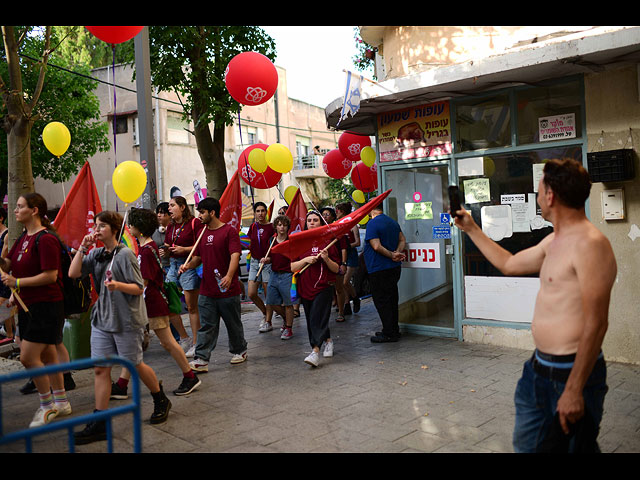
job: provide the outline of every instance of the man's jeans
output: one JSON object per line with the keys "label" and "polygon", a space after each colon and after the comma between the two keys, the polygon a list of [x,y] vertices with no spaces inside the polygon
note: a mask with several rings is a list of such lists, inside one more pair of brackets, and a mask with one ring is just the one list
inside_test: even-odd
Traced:
{"label": "man's jeans", "polygon": [[233,354],[240,354],[246,351],[247,347],[247,343],[244,337],[243,326],[241,319],[241,312],[240,299],[239,295],[225,298],[215,298],[202,295],[198,296],[198,306],[201,326],[197,333],[195,357],[207,361],[209,361],[212,352],[216,346],[219,333],[220,321],[221,316],[227,329],[229,341],[229,351]]}
{"label": "man's jeans", "polygon": [[[515,393],[515,406],[516,412],[513,439],[513,445],[515,453],[532,453],[541,451],[541,447],[547,435],[551,431],[556,413],[557,403],[565,387],[565,383],[551,379],[546,376],[534,371],[534,356],[524,364],[522,376],[517,385]],[[598,451],[596,440],[603,411],[604,398],[608,390],[606,383],[606,365],[604,359],[600,358],[596,363],[583,391],[585,415],[590,415],[594,426],[593,431],[588,434],[591,438],[577,440],[580,444],[591,443],[596,451]],[[576,438],[572,437],[569,442],[569,453],[576,450]]]}

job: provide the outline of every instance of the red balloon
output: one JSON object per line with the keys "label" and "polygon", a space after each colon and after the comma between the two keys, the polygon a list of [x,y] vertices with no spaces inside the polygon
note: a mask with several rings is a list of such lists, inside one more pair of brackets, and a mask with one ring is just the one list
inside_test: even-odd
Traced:
{"label": "red balloon", "polygon": [[267,102],[274,94],[278,84],[278,74],[275,66],[266,56],[256,52],[246,52],[236,55],[229,63],[225,72],[225,82],[227,89],[232,97],[239,103],[244,105],[255,106]]}
{"label": "red balloon", "polygon": [[238,161],[238,173],[244,182],[252,186],[253,188],[264,189],[270,188],[276,185],[280,180],[283,174],[274,170],[269,167],[262,173],[254,171],[248,161],[248,156],[251,151],[256,148],[259,148],[266,151],[268,145],[264,144],[254,144],[244,150],[241,154]]}
{"label": "red balloon", "polygon": [[144,27],[142,26],[86,26],[87,29],[95,36],[106,43],[113,44],[121,43],[129,40],[136,36]]}
{"label": "red balloon", "polygon": [[371,146],[371,141],[369,136],[355,134],[350,132],[345,132],[341,134],[338,143],[338,148],[346,158],[355,162],[360,160],[360,153],[363,148],[367,146]]}
{"label": "red balloon", "polygon": [[374,191],[378,188],[377,171],[377,165],[375,164],[368,168],[364,163],[360,162],[353,169],[351,173],[351,179],[354,186],[358,189],[365,193]]}
{"label": "red balloon", "polygon": [[345,158],[342,154],[339,149],[333,149],[326,154],[323,159],[323,169],[328,176],[335,179],[342,179],[350,172],[353,164],[351,160]]}

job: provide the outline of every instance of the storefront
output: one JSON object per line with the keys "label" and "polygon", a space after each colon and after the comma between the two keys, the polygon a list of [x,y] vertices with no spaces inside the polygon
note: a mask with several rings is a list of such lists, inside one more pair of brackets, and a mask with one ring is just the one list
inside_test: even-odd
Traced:
{"label": "storefront", "polygon": [[579,75],[552,81],[539,82],[534,86],[519,86],[377,113],[377,143],[380,191],[393,189],[385,204],[385,213],[397,220],[407,239],[407,256],[399,285],[401,327],[404,331],[463,339],[464,326],[498,326],[516,329],[529,329],[539,282],[536,277],[505,277],[490,264],[467,237],[450,224],[447,186],[459,185],[464,206],[488,235],[513,254],[535,244],[554,230],[553,226],[541,218],[536,198],[541,170],[546,160],[558,157],[573,157],[586,165],[586,143],[583,76]]}

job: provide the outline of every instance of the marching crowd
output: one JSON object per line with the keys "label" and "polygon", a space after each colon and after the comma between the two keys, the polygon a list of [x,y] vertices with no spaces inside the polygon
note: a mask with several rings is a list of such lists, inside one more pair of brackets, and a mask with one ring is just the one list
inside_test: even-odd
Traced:
{"label": "marching crowd", "polygon": [[[154,400],[150,424],[166,422],[172,405],[153,369],[142,358],[151,329],[183,375],[180,385],[173,391],[173,395],[189,395],[202,383],[197,375],[208,371],[208,362],[217,344],[221,318],[227,328],[232,365],[247,361],[247,347],[241,315],[241,297],[245,294],[239,269],[242,247],[238,230],[220,220],[220,202],[208,197],[196,204],[197,217],[193,215],[184,197],[176,196],[158,205],[155,211],[134,208],[124,215],[109,210],[96,215],[93,230],[83,238],[66,272],[62,272],[61,252],[68,252],[46,215],[47,201],[36,192],[19,197],[14,213],[25,232],[10,246],[5,244],[0,259],[3,303],[17,311],[18,323],[13,335],[20,348],[20,361],[27,369],[69,362],[69,355],[61,339],[65,320],[62,273],[73,279],[92,277],[97,299],[91,309],[91,357],[118,356],[130,361]],[[257,329],[262,333],[273,330],[274,314],[282,317],[281,340],[293,337],[293,319],[304,309],[311,352],[303,361],[316,368],[321,358],[335,354],[329,324],[333,304],[337,309],[339,322],[360,309],[360,299],[350,282],[358,266],[359,231],[357,226],[323,248],[313,247],[293,259],[271,249],[289,239],[290,220],[284,206],[270,223],[265,203],[254,203],[255,220],[249,228],[250,250],[248,296],[264,316]],[[389,267],[399,272],[405,240],[397,223],[376,207],[371,213],[363,254],[370,275]],[[35,377],[20,390],[25,393],[38,391],[40,404],[29,427],[48,424],[53,418],[73,413],[66,391],[76,388],[70,372]],[[130,374],[125,367],[119,370],[117,381],[112,381],[111,364],[97,364],[94,369],[95,413],[108,409],[110,399],[126,399]],[[373,302],[383,318],[383,329],[370,339],[375,343],[399,340],[397,321],[398,294],[387,282],[385,290],[372,287]],[[351,212],[351,203],[307,211],[305,231],[334,222]],[[73,434],[77,445],[106,439],[106,420],[95,420]],[[121,241],[125,222],[137,242],[138,255]],[[191,337],[181,320],[181,291],[188,313]],[[7,332],[14,327],[10,316],[5,322]]]}

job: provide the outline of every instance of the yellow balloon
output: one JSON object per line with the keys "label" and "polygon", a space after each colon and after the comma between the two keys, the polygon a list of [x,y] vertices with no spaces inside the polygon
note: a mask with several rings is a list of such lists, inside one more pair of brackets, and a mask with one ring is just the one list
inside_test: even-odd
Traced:
{"label": "yellow balloon", "polygon": [[47,149],[55,156],[59,157],[65,153],[70,145],[71,139],[70,133],[67,127],[60,122],[51,122],[45,126],[42,135],[42,139]]}
{"label": "yellow balloon", "polygon": [[291,185],[286,188],[284,192],[284,198],[286,202],[290,205],[292,201],[294,196],[296,193],[298,189],[296,186]]}
{"label": "yellow balloon", "polygon": [[365,146],[365,147],[361,149],[360,156],[362,161],[367,167],[371,167],[375,163],[376,159],[376,153],[373,148],[369,146]]}
{"label": "yellow balloon", "polygon": [[248,159],[249,164],[253,170],[259,173],[262,173],[266,171],[268,165],[265,156],[265,151],[259,148],[255,148],[249,152]]}
{"label": "yellow balloon", "polygon": [[358,225],[364,225],[368,222],[370,218],[369,215],[367,215],[361,219],[358,223],[360,224]]}
{"label": "yellow balloon", "polygon": [[288,173],[293,167],[293,157],[287,146],[277,143],[271,145],[266,149],[265,154],[267,165],[273,170],[280,173]]}
{"label": "yellow balloon", "polygon": [[364,193],[360,190],[354,190],[352,194],[352,197],[354,201],[360,204],[364,204],[365,202],[365,198]]}
{"label": "yellow balloon", "polygon": [[490,157],[484,157],[483,161],[484,175],[488,177],[491,177],[495,172],[495,164],[492,158]]}
{"label": "yellow balloon", "polygon": [[125,161],[118,165],[115,169],[112,176],[112,183],[115,193],[123,202],[128,203],[133,202],[139,198],[145,190],[147,182],[147,176],[145,170],[138,162],[130,161]]}

